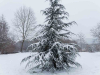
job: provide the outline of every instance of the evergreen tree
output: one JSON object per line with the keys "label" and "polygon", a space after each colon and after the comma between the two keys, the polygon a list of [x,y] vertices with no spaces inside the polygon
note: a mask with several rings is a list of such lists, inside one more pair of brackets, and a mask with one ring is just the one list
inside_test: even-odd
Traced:
{"label": "evergreen tree", "polygon": [[[31,64],[31,67],[33,63],[36,62],[36,66],[32,67],[31,68],[30,71],[34,71],[34,69],[38,68],[42,70],[43,71],[50,71],[55,72],[53,71],[61,70],[66,69],[64,70],[69,70],[70,67],[75,66],[80,66],[80,64],[76,62],[75,61],[76,56],[77,52],[75,51],[78,49],[76,49],[74,44],[64,44],[60,41],[57,40],[62,39],[68,39],[71,33],[71,32],[67,30],[67,26],[68,27],[74,23],[75,22],[65,23],[62,21],[68,17],[68,13],[64,11],[65,9],[63,5],[58,3],[61,0],[49,0],[50,4],[50,7],[44,10],[43,13],[45,16],[46,14],[46,25],[44,25],[42,31],[41,29],[40,34],[41,34],[43,35],[39,35],[36,39],[40,40],[39,41],[38,43],[31,44],[30,47],[31,45],[33,49],[32,50],[32,51],[36,50],[34,51],[39,51],[35,56],[34,54],[27,57],[22,60],[22,62],[25,61],[30,60],[27,64],[26,66],[30,66]],[[61,32],[66,31],[63,33]]]}

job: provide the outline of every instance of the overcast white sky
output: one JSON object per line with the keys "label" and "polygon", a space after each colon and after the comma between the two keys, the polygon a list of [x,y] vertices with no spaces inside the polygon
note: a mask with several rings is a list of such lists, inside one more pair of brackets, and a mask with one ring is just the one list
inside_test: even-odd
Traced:
{"label": "overcast white sky", "polygon": [[[77,34],[81,32],[81,33],[85,34],[85,37],[88,38],[92,38],[90,31],[90,29],[91,29],[99,23],[100,23],[100,0],[61,0],[61,3],[64,4],[65,7],[67,12],[68,12],[70,16],[69,15],[69,20],[72,21],[76,21],[78,25],[72,26],[71,29],[73,32]],[[38,24],[43,24],[45,16],[42,15],[42,13],[40,13],[40,10],[44,10],[47,6],[48,8],[48,2],[44,2],[47,0],[0,0],[0,15],[2,15],[2,13],[5,17],[8,23],[11,27],[13,26],[12,21],[14,18],[14,14],[20,7],[24,6],[31,7],[33,10],[35,14],[36,20]]]}

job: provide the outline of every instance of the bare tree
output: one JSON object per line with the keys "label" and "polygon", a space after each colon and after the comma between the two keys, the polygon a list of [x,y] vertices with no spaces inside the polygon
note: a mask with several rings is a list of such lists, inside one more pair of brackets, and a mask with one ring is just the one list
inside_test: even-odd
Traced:
{"label": "bare tree", "polygon": [[78,36],[77,42],[78,44],[81,48],[83,51],[85,48],[85,46],[86,42],[84,38],[85,38],[83,33],[79,33]]}
{"label": "bare tree", "polygon": [[97,25],[97,26],[92,29],[91,30],[92,36],[95,38],[93,43],[93,47],[94,51],[100,51],[100,23],[98,24]]}
{"label": "bare tree", "polygon": [[91,52],[92,52],[92,48],[90,44],[89,44],[85,41],[85,37],[83,33],[79,33],[78,36],[77,42],[78,46],[82,49],[80,51],[88,52],[86,51]]}
{"label": "bare tree", "polygon": [[98,40],[100,43],[100,22],[95,28],[91,29],[92,36]]}
{"label": "bare tree", "polygon": [[20,35],[21,35],[22,45],[21,46],[21,50],[20,50],[22,53],[24,41],[30,37],[30,33],[34,30],[35,23],[36,23],[35,19],[34,14],[31,8],[23,7],[21,7],[15,14],[14,24],[19,33],[17,34]]}

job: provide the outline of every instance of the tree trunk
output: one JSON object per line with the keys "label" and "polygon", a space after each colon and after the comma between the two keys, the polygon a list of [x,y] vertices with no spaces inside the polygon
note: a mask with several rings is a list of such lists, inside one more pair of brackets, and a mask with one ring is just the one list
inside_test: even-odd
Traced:
{"label": "tree trunk", "polygon": [[23,39],[22,43],[20,52],[24,51],[23,50],[24,41]]}

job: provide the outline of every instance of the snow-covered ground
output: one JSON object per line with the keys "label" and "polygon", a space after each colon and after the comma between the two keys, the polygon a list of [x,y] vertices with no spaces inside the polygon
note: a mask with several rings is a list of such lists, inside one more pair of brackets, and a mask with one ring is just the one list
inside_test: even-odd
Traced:
{"label": "snow-covered ground", "polygon": [[24,64],[20,65],[21,60],[25,57],[31,54],[29,53],[22,53],[12,54],[4,55],[0,55],[0,75],[41,75],[39,74],[44,75],[100,75],[100,52],[96,53],[91,53],[81,52],[83,53],[78,53],[81,55],[77,57],[76,61],[80,63],[82,66],[82,68],[73,69],[68,73],[64,72],[54,73],[56,74],[46,73],[37,73],[31,74],[26,71],[28,70],[24,68],[25,66]]}

